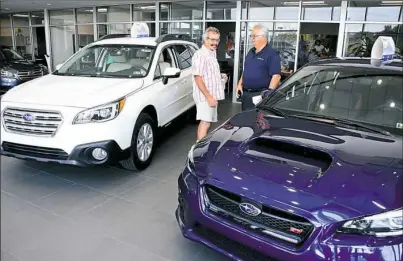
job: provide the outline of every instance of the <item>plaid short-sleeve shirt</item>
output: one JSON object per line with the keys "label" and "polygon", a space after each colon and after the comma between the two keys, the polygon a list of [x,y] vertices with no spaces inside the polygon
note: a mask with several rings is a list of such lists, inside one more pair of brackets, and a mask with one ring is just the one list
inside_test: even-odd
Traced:
{"label": "plaid short-sleeve shirt", "polygon": [[193,97],[196,103],[207,101],[204,95],[197,86],[195,81],[194,76],[198,75],[201,76],[206,87],[210,94],[217,100],[223,100],[225,97],[224,87],[221,78],[220,68],[217,59],[216,55],[216,51],[212,51],[207,48],[203,45],[199,50],[197,50],[192,58],[193,84]]}

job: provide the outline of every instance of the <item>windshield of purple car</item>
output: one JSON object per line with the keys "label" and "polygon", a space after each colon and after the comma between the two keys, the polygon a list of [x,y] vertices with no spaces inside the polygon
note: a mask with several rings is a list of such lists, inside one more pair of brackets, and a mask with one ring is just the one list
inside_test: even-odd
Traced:
{"label": "windshield of purple car", "polygon": [[392,133],[401,135],[403,131],[402,94],[403,79],[402,68],[389,69],[360,66],[356,67],[336,64],[326,65],[317,65],[307,66],[294,74],[271,96],[264,102],[263,106],[273,107],[289,115],[320,116],[332,117],[345,119],[381,128]]}

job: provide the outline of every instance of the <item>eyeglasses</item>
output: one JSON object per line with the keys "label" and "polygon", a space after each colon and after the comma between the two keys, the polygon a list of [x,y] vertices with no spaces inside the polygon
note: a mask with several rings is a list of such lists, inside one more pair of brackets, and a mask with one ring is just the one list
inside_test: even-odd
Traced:
{"label": "eyeglasses", "polygon": [[248,36],[253,39],[254,39],[260,36],[264,36],[262,35],[254,35],[252,34]]}
{"label": "eyeglasses", "polygon": [[206,38],[214,42],[220,42],[220,39],[218,38],[208,38],[210,37]]}

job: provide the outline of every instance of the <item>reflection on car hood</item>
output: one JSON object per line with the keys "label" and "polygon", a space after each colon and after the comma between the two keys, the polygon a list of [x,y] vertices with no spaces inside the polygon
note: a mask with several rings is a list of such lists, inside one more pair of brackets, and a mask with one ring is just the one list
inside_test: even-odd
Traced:
{"label": "reflection on car hood", "polygon": [[143,83],[143,79],[129,79],[107,78],[87,77],[67,76],[47,75],[20,85],[7,92],[3,97],[1,101],[8,102],[12,102],[32,104],[89,108],[116,100],[142,87]]}
{"label": "reflection on car hood", "polygon": [[216,184],[225,189],[260,200],[270,199],[312,212],[322,208],[326,205],[333,205],[356,214],[373,214],[403,206],[402,153],[402,137],[386,136],[347,129],[321,123],[292,118],[283,118],[266,113],[252,111],[236,115],[213,133],[209,139],[200,143],[195,147],[194,154],[198,175],[204,176],[207,182]]}
{"label": "reflection on car hood", "polygon": [[42,68],[37,64],[33,63],[32,61],[24,60],[15,60],[13,61],[6,61],[2,66],[2,68],[8,69],[7,68],[13,69],[17,71],[25,71],[38,70]]}

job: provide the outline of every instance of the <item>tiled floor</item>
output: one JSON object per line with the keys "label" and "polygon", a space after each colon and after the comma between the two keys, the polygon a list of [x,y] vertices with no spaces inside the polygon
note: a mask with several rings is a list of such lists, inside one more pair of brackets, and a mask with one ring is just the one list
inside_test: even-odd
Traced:
{"label": "tiled floor", "polygon": [[[85,169],[23,161],[5,157],[1,157],[1,261],[101,261],[105,260],[132,261],[223,261],[227,259],[203,246],[184,239],[180,233],[174,215],[174,211],[177,205],[177,177],[184,163],[188,150],[195,139],[196,125],[178,123],[170,128],[164,137],[170,137],[165,139],[155,155],[152,165],[145,172],[133,173],[114,167]],[[225,101],[220,107],[220,119],[225,120],[239,110],[238,106]]]}

